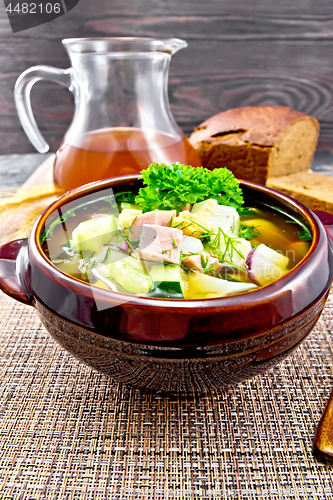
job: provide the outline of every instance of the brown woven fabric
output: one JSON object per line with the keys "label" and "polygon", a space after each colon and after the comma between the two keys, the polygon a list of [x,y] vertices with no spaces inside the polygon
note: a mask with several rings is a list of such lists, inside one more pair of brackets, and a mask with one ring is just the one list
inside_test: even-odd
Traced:
{"label": "brown woven fabric", "polygon": [[52,340],[42,326],[33,308],[22,305],[0,293],[1,374],[0,431],[0,499],[58,500],[147,499],[331,499],[333,494],[333,465],[319,461],[312,455],[312,438],[333,384],[333,304],[332,295],[318,324],[308,338],[292,356],[267,374],[232,388],[205,395],[154,394],[119,385],[79,363]]}

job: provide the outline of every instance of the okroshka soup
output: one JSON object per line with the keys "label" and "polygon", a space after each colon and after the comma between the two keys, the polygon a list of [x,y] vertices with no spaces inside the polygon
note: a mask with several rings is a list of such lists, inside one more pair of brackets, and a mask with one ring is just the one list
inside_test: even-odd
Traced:
{"label": "okroshka soup", "polygon": [[311,247],[312,235],[306,222],[281,208],[267,205],[261,202],[246,203],[238,182],[227,168],[211,170],[176,164],[153,164],[142,173],[143,188],[115,192],[110,188],[77,199],[47,218],[41,236],[42,249],[53,265],[63,272],[96,287],[132,295],[183,300],[206,299],[251,292],[280,278],[301,261]]}

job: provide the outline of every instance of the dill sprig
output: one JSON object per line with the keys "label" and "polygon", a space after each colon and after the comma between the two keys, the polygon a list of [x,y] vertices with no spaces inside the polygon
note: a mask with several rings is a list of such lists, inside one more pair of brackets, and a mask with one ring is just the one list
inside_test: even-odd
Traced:
{"label": "dill sprig", "polygon": [[178,246],[176,242],[172,233],[171,232],[171,236],[173,248],[178,248]]}
{"label": "dill sprig", "polygon": [[[205,244],[218,259],[219,261],[223,262],[227,256],[232,260],[233,258],[234,252],[240,256],[240,258],[244,259],[244,256],[240,250],[236,248],[238,243],[237,237],[231,236],[224,232],[220,226],[217,233],[213,236],[215,237]],[[223,237],[224,245],[224,249],[222,249],[222,239]]]}
{"label": "dill sprig", "polygon": [[250,226],[241,224],[239,230],[239,236],[242,238],[249,240],[253,239],[257,237],[261,234],[257,227],[253,225]]}

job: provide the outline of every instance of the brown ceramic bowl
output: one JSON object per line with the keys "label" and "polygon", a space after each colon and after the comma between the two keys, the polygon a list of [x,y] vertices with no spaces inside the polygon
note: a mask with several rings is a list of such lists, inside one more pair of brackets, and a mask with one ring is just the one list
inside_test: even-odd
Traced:
{"label": "brown ceramic bowl", "polygon": [[91,184],[67,193],[45,210],[35,225],[28,240],[18,240],[0,247],[0,286],[3,291],[16,299],[35,307],[43,323],[53,338],[83,363],[120,381],[142,388],[172,391],[207,391],[244,380],[262,373],[288,355],[309,333],[318,319],[325,303],[333,277],[333,252],[324,226],[314,214],[301,204],[286,196],[265,187],[247,182],[241,182],[246,203],[258,202],[280,207],[308,223],[313,233],[313,242],[309,251],[302,261],[282,278],[271,284],[251,292],[222,298],[199,300],[173,300],[131,296],[97,288],[64,274],[51,264],[42,251],[40,243],[41,232],[48,216],[65,205],[84,196],[111,188],[116,192],[140,184],[136,176],[119,178]]}

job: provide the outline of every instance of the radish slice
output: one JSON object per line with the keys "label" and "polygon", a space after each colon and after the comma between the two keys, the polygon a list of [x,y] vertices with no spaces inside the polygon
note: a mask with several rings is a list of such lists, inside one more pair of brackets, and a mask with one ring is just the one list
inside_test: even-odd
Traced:
{"label": "radish slice", "polygon": [[281,253],[276,251],[269,247],[264,244],[261,244],[257,247],[261,254],[276,265],[285,269],[288,265],[290,259]]}
{"label": "radish slice", "polygon": [[264,255],[263,255],[258,247],[251,250],[248,255],[246,261],[246,265],[249,271],[251,278],[260,285],[263,286],[268,284],[282,277],[287,271],[281,267],[275,264]]}
{"label": "radish slice", "polygon": [[128,253],[129,247],[127,240],[124,239],[116,243],[111,243],[104,246],[110,247],[116,250],[120,250]]}
{"label": "radish slice", "polygon": [[[88,263],[89,268],[89,262],[90,266],[102,263],[107,259],[111,262],[115,260],[122,259],[129,255],[128,252],[128,244],[126,240],[119,241],[119,245],[110,244],[106,244],[102,247],[101,251],[97,253],[92,257]],[[82,261],[85,266],[87,265],[86,261]],[[122,242],[125,241],[125,243]]]}
{"label": "radish slice", "polygon": [[182,240],[182,254],[185,255],[193,253],[191,254],[197,254],[203,252],[203,246],[201,241],[197,238],[192,237],[187,235],[183,235]]}

